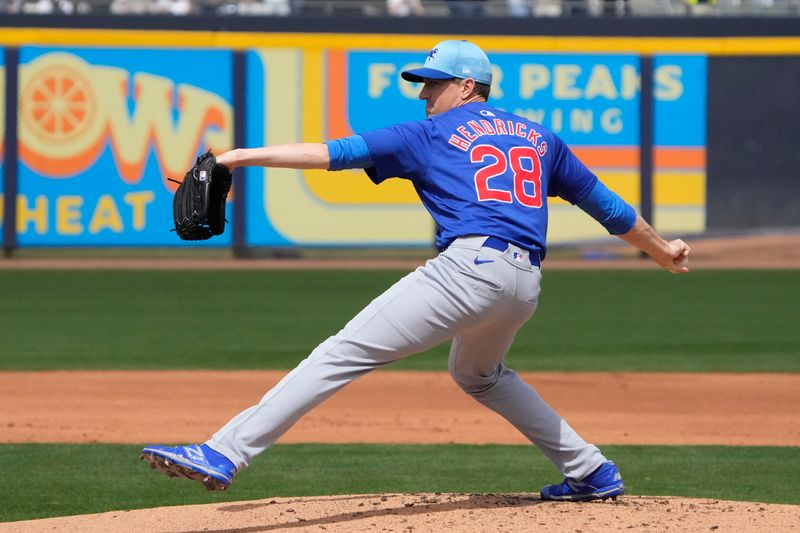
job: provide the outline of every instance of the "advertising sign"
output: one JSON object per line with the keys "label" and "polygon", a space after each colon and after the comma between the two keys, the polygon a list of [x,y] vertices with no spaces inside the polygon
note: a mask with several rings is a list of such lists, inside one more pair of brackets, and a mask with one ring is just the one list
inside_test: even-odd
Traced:
{"label": "advertising sign", "polygon": [[[172,226],[172,193],[177,186],[167,178],[181,179],[198,154],[209,148],[224,150],[232,147],[231,52],[214,50],[55,48],[24,47],[20,50],[18,243],[23,246],[173,246],[183,244],[170,230]],[[223,236],[201,244],[211,246],[230,246],[230,231]],[[208,67],[201,70],[195,67],[201,62]]]}

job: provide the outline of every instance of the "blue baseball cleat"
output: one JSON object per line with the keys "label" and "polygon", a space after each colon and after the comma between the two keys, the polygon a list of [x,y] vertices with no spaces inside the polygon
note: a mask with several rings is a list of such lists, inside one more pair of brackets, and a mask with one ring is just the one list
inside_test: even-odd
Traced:
{"label": "blue baseball cleat", "polygon": [[545,485],[540,492],[542,500],[567,501],[585,501],[601,499],[605,500],[609,498],[615,499],[624,493],[624,485],[620,474],[615,464],[609,461],[603,464],[586,477],[579,481],[567,477],[560,485]]}
{"label": "blue baseball cleat", "polygon": [[228,458],[212,449],[203,443],[202,445],[195,445],[171,447],[163,446],[148,446],[143,449],[140,458],[150,464],[151,468],[156,469],[170,477],[183,477],[197,481],[211,491],[223,491],[228,489],[236,472],[235,466]]}

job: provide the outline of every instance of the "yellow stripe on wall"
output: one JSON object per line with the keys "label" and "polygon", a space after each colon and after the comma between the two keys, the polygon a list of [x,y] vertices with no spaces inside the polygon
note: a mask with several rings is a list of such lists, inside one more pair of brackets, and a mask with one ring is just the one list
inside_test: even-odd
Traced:
{"label": "yellow stripe on wall", "polygon": [[706,198],[706,174],[700,170],[692,172],[658,172],[654,173],[653,190],[653,198],[654,204],[659,205],[705,206]]}
{"label": "yellow stripe on wall", "polygon": [[[304,174],[310,190],[322,201],[333,204],[415,204],[419,202],[418,197],[408,181],[402,180],[388,180],[379,187],[374,187],[362,171],[354,172],[345,171],[337,173],[336,179],[332,179],[328,171],[306,171]],[[659,205],[705,206],[705,175],[701,172],[671,173],[655,173],[654,178],[654,204]],[[638,205],[640,201],[640,179],[637,171],[608,172],[600,170],[598,175],[605,185],[618,194],[627,202],[633,205]],[[555,205],[565,205],[569,203],[557,197],[548,198],[549,203]]]}
{"label": "yellow stripe on wall", "polygon": [[469,39],[490,51],[647,53],[702,53],[712,55],[761,55],[800,54],[800,37],[661,37],[501,36],[449,35],[337,34],[312,33],[302,34],[302,41],[296,33],[277,33],[210,31],[134,30],[23,28],[2,28],[0,32],[0,45],[95,46],[111,46],[217,48],[249,49],[260,47],[285,47],[309,49],[333,47],[351,49],[414,50],[427,49],[435,42],[444,38]]}
{"label": "yellow stripe on wall", "polygon": [[[677,172],[673,171],[665,172],[654,173],[653,194],[653,201],[655,205],[666,206],[683,206],[688,207],[705,206],[706,198],[706,177],[704,172],[698,171]],[[633,205],[638,205],[640,201],[640,179],[637,171],[607,172],[601,170],[596,173],[602,182],[610,189],[617,193],[627,202]],[[558,198],[550,198],[549,202],[556,205],[563,205],[567,202]]]}

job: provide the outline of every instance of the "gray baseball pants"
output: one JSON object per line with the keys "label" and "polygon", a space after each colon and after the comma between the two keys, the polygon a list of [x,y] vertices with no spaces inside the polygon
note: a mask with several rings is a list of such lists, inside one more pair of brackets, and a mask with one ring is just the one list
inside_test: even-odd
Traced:
{"label": "gray baseball pants", "polygon": [[353,380],[369,372],[452,339],[448,371],[459,386],[479,402],[504,417],[542,451],[567,478],[582,479],[606,460],[596,447],[587,443],[514,371],[502,364],[518,330],[535,312],[539,298],[541,276],[540,269],[531,265],[527,252],[511,244],[505,252],[482,246],[487,237],[458,238],[448,249],[400,280],[360,312],[339,332],[325,341],[263,397],[259,403],[241,412],[217,432],[206,444],[225,455],[240,469],[271,445],[305,414]]}

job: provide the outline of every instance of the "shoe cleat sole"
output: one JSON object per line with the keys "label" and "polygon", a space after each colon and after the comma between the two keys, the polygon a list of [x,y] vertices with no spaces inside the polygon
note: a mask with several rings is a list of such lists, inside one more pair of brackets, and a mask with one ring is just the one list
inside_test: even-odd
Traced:
{"label": "shoe cleat sole", "polygon": [[581,502],[602,501],[604,502],[608,500],[617,501],[619,495],[610,496],[588,495],[583,496],[573,496],[557,498],[542,498],[546,501],[563,502]]}
{"label": "shoe cleat sole", "polygon": [[209,491],[224,491],[228,489],[229,485],[213,478],[204,473],[196,471],[173,462],[163,457],[153,454],[145,453],[140,455],[140,459],[148,463],[152,468],[157,470],[172,478],[177,477],[181,477],[195,481],[201,484]]}
{"label": "shoe cleat sole", "polygon": [[575,502],[586,502],[599,500],[604,501],[611,499],[612,501],[616,501],[618,497],[624,494],[624,488],[617,487],[600,493],[596,492],[584,494],[573,494],[558,496],[542,497],[542,499],[546,501]]}

